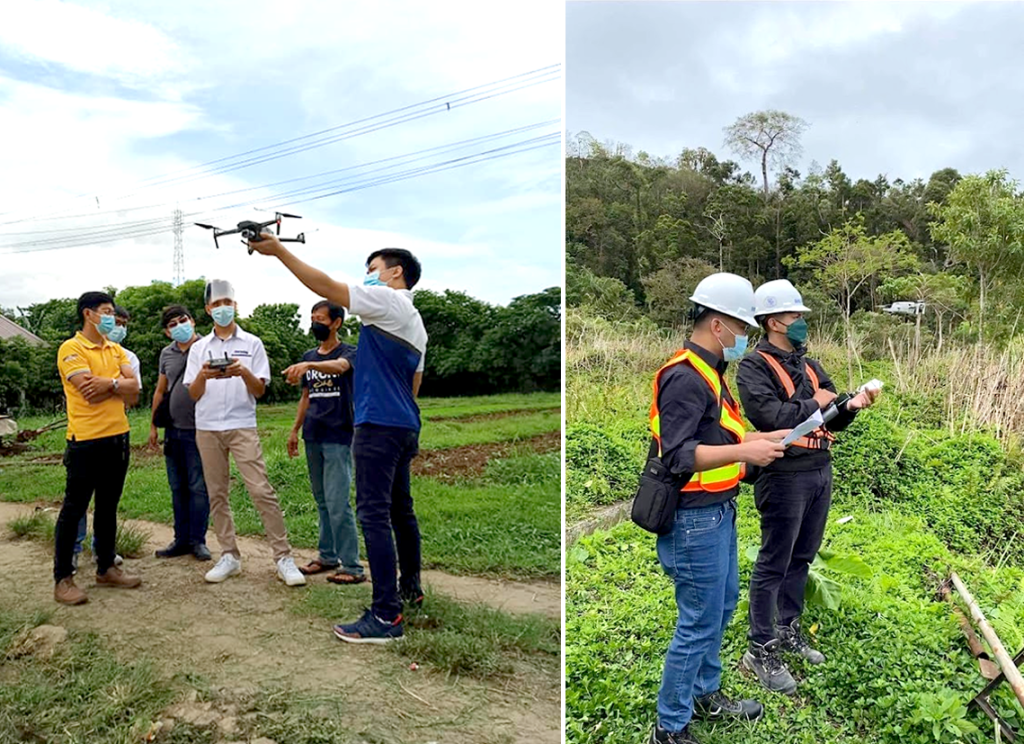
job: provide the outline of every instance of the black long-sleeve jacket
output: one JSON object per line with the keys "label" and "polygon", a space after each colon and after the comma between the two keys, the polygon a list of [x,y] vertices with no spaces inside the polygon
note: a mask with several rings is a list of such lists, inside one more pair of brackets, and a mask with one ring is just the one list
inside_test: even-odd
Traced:
{"label": "black long-sleeve jacket", "polygon": [[[813,386],[804,369],[805,363],[812,367],[818,378],[820,387],[833,393],[837,392],[834,384],[819,362],[805,357],[805,349],[788,352],[778,348],[762,338],[757,347],[738,363],[737,384],[745,416],[758,431],[771,431],[794,428],[820,408],[815,399]],[[830,463],[831,453],[827,450],[810,449],[794,445],[787,448],[785,456],[763,469],[769,472],[802,472],[818,469]],[[761,355],[762,350],[774,357],[790,375],[795,391],[791,399],[768,362]],[[842,432],[852,421],[857,413],[843,410],[825,427],[832,433]]]}
{"label": "black long-sleeve jacket", "polygon": [[[731,445],[737,442],[720,426],[721,406],[714,393],[702,376],[688,363],[680,363],[665,371],[660,380],[658,398],[662,447],[662,461],[673,474],[689,477],[695,473],[695,450],[700,445]],[[707,506],[735,499],[739,491],[738,487],[722,492],[688,492],[681,495],[681,504],[687,508]],[[687,341],[683,346],[697,355],[724,378],[727,364],[718,357],[697,344]],[[722,398],[734,404],[727,387],[723,385]]]}

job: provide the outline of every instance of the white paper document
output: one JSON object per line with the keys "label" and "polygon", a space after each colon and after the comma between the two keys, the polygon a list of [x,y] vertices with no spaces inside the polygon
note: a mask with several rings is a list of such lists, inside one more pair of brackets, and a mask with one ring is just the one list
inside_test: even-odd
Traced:
{"label": "white paper document", "polygon": [[824,421],[821,411],[817,409],[810,417],[793,429],[793,431],[786,437],[782,441],[783,446],[788,446],[798,439],[809,434],[823,425]]}

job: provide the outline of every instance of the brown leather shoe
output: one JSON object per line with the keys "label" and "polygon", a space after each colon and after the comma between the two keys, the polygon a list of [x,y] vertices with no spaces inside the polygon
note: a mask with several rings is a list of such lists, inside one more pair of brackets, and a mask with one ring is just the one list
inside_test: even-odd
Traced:
{"label": "brown leather shoe", "polygon": [[54,599],[59,603],[66,605],[79,605],[88,601],[88,598],[84,591],[77,587],[74,582],[73,578],[69,576],[63,579],[55,585],[54,594]]}
{"label": "brown leather shoe", "polygon": [[142,582],[141,577],[129,575],[116,566],[112,566],[107,570],[105,574],[96,574],[96,586],[105,586],[121,588],[136,588],[140,586]]}

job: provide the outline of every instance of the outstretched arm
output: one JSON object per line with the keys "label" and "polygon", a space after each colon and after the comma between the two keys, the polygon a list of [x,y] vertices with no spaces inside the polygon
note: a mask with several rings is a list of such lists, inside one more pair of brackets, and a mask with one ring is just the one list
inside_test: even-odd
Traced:
{"label": "outstretched arm", "polygon": [[309,289],[317,295],[348,309],[350,305],[350,298],[348,285],[333,279],[325,273],[307,264],[299,259],[282,245],[273,234],[263,232],[259,242],[250,242],[249,246],[259,254],[275,256]]}

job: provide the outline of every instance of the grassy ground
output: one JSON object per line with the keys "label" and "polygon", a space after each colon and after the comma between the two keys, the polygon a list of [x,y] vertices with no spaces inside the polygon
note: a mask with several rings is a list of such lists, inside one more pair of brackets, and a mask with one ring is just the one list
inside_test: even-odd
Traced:
{"label": "grassy ground", "polygon": [[[268,681],[248,689],[214,688],[204,676],[192,673],[169,675],[156,658],[118,653],[99,634],[72,629],[51,656],[13,654],[19,634],[53,620],[50,614],[0,608],[0,742],[30,741],[45,744],[125,744],[154,741],[164,744],[211,744],[268,737],[282,744],[385,744],[420,741],[439,727],[458,739],[460,730],[472,740],[492,744],[510,744],[513,740],[507,733],[493,734],[471,709],[447,715],[423,699],[427,712],[414,717],[402,710],[402,718],[412,719],[404,735],[367,722],[366,710],[354,718],[349,698],[332,690],[299,690]],[[517,693],[513,666],[533,664],[557,679],[558,629],[553,621],[512,617],[484,608],[468,608],[432,596],[431,633],[411,633],[404,644],[392,647],[398,655],[451,667],[452,673],[487,678],[504,677],[504,691]],[[305,594],[297,614],[319,616],[332,604],[329,587],[315,587]],[[398,695],[409,696],[408,689],[386,671],[381,680],[394,686]],[[161,731],[160,722],[169,714],[180,716],[171,729]],[[397,705],[407,708],[420,702],[391,698],[392,718]],[[181,719],[183,707],[208,718],[190,721]],[[233,733],[226,738],[217,727],[232,720]],[[426,643],[427,635],[445,639],[443,643]]]}
{"label": "grassy ground", "polygon": [[[505,459],[493,461],[483,476],[449,482],[414,476],[412,488],[422,532],[425,567],[449,571],[523,579],[558,577],[560,570],[560,476],[558,452],[538,454],[519,446]],[[424,400],[421,450],[444,449],[500,442],[517,442],[560,429],[559,394],[538,394]],[[278,491],[292,543],[298,547],[316,547],[318,535],[318,513],[310,493],[304,455],[288,459],[285,446],[296,409],[290,404],[258,408],[258,424],[271,482]],[[35,439],[31,451],[0,461],[0,499],[8,501],[60,501],[65,472],[58,459],[64,447],[62,429]],[[121,505],[121,516],[171,523],[173,519],[163,457],[142,450],[148,436],[148,412],[135,410],[131,415],[133,457]],[[240,534],[260,534],[262,530],[256,513],[233,466],[232,507]],[[18,421],[22,429],[43,427],[50,419],[32,418]]]}

